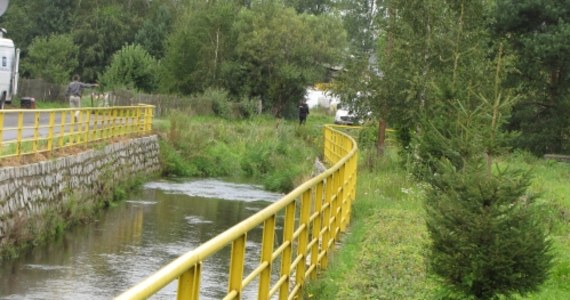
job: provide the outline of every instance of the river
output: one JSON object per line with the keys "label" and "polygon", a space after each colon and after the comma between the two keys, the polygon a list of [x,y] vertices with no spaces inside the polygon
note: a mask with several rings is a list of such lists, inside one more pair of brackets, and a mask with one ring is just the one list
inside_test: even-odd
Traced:
{"label": "river", "polygon": [[[0,299],[110,299],[126,290],[171,261],[279,199],[282,195],[265,191],[255,185],[226,182],[218,180],[208,179],[178,182],[168,181],[158,181],[145,184],[142,189],[117,205],[101,213],[96,221],[86,225],[75,226],[54,241],[36,248],[17,259],[3,262],[0,266]],[[220,252],[205,261],[202,276],[201,299],[220,299],[227,281],[228,247]],[[246,263],[246,271],[259,261],[259,251],[260,229],[255,229],[248,236],[248,243]],[[176,284],[170,284],[156,295],[155,299],[175,299]],[[245,292],[244,299],[253,298],[255,291],[251,289]]]}

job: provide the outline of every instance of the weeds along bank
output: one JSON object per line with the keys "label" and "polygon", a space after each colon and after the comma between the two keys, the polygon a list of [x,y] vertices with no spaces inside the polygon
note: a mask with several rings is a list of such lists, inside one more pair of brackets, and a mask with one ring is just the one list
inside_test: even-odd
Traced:
{"label": "weeds along bank", "polygon": [[[424,208],[425,186],[414,181],[404,167],[396,153],[389,151],[387,157],[373,162],[367,161],[367,153],[361,154],[357,187],[357,199],[354,203],[351,225],[341,242],[342,246],[336,252],[328,269],[318,280],[310,283],[305,292],[305,299],[465,299],[453,295],[444,289],[438,280],[428,273],[427,251],[430,242],[424,219]],[[554,264],[547,280],[537,293],[513,299],[570,299],[570,209],[570,164],[542,160],[526,154],[516,153],[501,160],[501,164],[533,170],[534,176],[530,189],[531,193],[539,193],[542,218],[550,229],[549,235],[553,243]]]}
{"label": "weeds along bank", "polygon": [[323,137],[322,124],[326,121],[326,117],[312,117],[306,126],[298,126],[296,122],[261,116],[250,119],[229,121],[224,119],[204,116],[189,116],[180,113],[171,115],[167,120],[156,122],[155,127],[161,138],[161,158],[164,176],[177,177],[218,177],[246,179],[263,185],[267,190],[287,192],[311,177],[312,169],[316,158],[322,154]]}

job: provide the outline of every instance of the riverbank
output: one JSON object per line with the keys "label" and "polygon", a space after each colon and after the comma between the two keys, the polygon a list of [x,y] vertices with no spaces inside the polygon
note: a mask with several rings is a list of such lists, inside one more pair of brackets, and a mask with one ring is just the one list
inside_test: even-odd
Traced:
{"label": "riverbank", "polygon": [[[352,222],[348,231],[344,236],[329,268],[315,281],[309,284],[305,292],[305,299],[449,299],[449,295],[440,287],[436,278],[429,276],[425,256],[429,239],[424,221],[423,198],[423,186],[413,181],[401,164],[396,153],[390,151],[387,156],[379,161],[374,168],[366,168],[361,161],[357,186],[357,199],[354,204]],[[535,177],[530,190],[541,194],[541,204],[543,208],[544,220],[548,220],[555,258],[549,278],[539,293],[527,296],[523,299],[566,299],[570,297],[570,216],[570,165],[551,161],[546,161],[522,154],[517,154],[504,159],[502,163],[533,170]]]}
{"label": "riverbank", "polygon": [[288,192],[310,178],[316,157],[321,155],[323,142],[322,125],[333,120],[331,116],[315,114],[311,116],[305,126],[300,126],[294,121],[288,121],[266,116],[260,116],[250,119],[229,121],[224,119],[206,116],[189,116],[182,114],[173,114],[169,119],[156,122],[155,127],[161,138],[161,157],[164,177],[200,177],[239,178],[262,184],[267,191]]}

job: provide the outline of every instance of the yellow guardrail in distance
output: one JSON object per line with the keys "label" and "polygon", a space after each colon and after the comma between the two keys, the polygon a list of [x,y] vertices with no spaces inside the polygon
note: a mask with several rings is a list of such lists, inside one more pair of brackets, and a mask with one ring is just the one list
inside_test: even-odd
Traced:
{"label": "yellow guardrail in distance", "polygon": [[[348,224],[350,217],[351,205],[355,198],[355,191],[357,168],[357,145],[352,137],[330,126],[324,126],[324,158],[331,168],[304,183],[276,202],[173,261],[132,288],[120,295],[115,299],[144,299],[153,295],[170,283],[178,280],[177,299],[198,299],[200,295],[200,284],[202,269],[207,266],[204,260],[231,244],[230,264],[225,299],[241,299],[244,288],[253,282],[257,284],[257,299],[277,298],[282,299],[302,298],[302,289],[307,279],[315,278],[319,269],[325,269],[336,242]],[[249,233],[256,228],[262,230],[261,247],[259,262],[249,274],[244,274],[245,259]],[[277,233],[278,228],[282,231],[280,240]]]}
{"label": "yellow guardrail in distance", "polygon": [[57,149],[91,143],[91,142],[136,134],[143,134],[151,131],[154,110],[154,106],[148,105],[118,107],[50,109],[16,110],[0,110],[0,158],[17,157],[24,155],[50,152]]}

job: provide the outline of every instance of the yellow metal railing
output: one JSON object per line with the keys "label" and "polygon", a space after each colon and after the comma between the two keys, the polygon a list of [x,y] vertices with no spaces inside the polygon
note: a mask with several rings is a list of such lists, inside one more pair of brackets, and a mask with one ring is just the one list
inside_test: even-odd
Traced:
{"label": "yellow metal railing", "polygon": [[24,155],[50,152],[57,149],[72,146],[76,146],[102,140],[148,132],[152,131],[152,123],[154,106],[145,105],[137,106],[92,108],[66,109],[4,110],[0,110],[0,158],[17,157]]}
{"label": "yellow metal railing", "polygon": [[[349,222],[351,205],[355,198],[356,173],[357,169],[357,147],[355,139],[327,125],[324,130],[324,158],[332,167],[306,182],[276,202],[189,252],[178,258],[115,299],[142,299],[150,297],[172,282],[178,280],[177,299],[198,299],[201,292],[200,280],[203,268],[207,266],[205,260],[227,246],[231,245],[227,292],[223,299],[241,299],[245,288],[250,284],[257,283],[257,299],[277,298],[282,299],[301,298],[302,289],[307,279],[316,277],[318,270],[326,268],[331,254],[335,248],[335,243]],[[261,253],[255,253],[259,258],[259,262],[250,273],[244,275],[246,252],[248,244],[248,233],[257,230],[262,230]]]}

